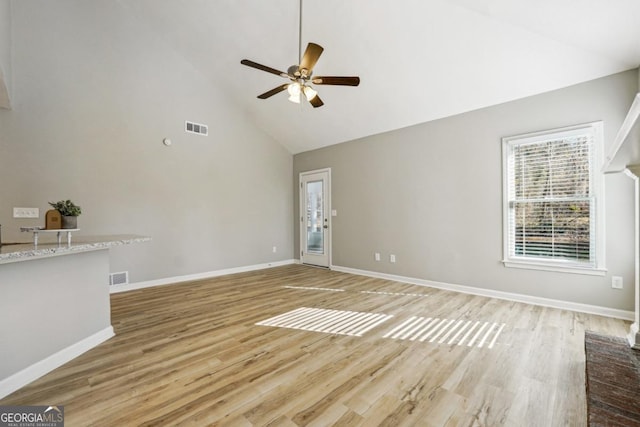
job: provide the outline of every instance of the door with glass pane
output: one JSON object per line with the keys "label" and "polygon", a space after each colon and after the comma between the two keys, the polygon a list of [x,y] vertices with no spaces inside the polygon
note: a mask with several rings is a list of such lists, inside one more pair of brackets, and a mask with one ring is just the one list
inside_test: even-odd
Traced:
{"label": "door with glass pane", "polygon": [[330,266],[330,169],[318,171],[308,172],[300,174],[300,211],[301,263],[325,267]]}

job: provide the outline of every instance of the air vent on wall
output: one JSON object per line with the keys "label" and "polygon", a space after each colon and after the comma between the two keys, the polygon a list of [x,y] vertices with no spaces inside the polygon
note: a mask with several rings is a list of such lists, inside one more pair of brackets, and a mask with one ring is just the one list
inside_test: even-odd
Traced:
{"label": "air vent on wall", "polygon": [[206,125],[196,123],[188,121],[186,121],[185,124],[185,131],[190,133],[194,133],[206,136],[208,135],[208,126]]}
{"label": "air vent on wall", "polygon": [[109,284],[110,286],[114,285],[127,284],[129,283],[128,278],[128,271],[123,271],[125,272],[121,272],[111,273],[109,276]]}

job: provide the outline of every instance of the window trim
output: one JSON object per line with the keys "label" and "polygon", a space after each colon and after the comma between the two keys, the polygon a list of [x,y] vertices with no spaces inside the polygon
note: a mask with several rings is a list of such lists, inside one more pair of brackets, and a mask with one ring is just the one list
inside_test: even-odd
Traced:
{"label": "window trim", "polygon": [[[604,175],[601,170],[604,144],[603,133],[603,121],[597,121],[583,124],[512,136],[502,138],[503,218],[503,263],[505,267],[519,268],[569,273],[604,276],[606,272],[605,261],[605,212]],[[593,163],[590,170],[591,174],[593,196],[595,200],[595,265],[585,265],[561,259],[547,260],[539,258],[531,258],[511,256],[509,244],[510,237],[509,220],[509,162],[511,154],[510,148],[514,145],[541,142],[550,139],[555,135],[566,137],[585,133],[585,131],[593,134]]]}

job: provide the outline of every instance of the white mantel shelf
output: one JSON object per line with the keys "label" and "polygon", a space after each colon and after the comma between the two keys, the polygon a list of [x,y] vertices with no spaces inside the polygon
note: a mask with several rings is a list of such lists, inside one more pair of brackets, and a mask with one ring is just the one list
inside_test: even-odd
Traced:
{"label": "white mantel shelf", "polygon": [[640,93],[637,93],[621,127],[618,132],[611,149],[604,161],[603,172],[608,173],[622,172],[631,165],[640,165]]}
{"label": "white mantel shelf", "polygon": [[106,249],[116,246],[151,241],[150,237],[135,235],[106,235],[102,236],[78,236],[77,240],[70,244],[64,243],[60,244],[56,243],[40,243],[36,245],[29,243],[10,245],[0,247],[0,264],[10,263],[35,259],[52,257],[90,251]]}

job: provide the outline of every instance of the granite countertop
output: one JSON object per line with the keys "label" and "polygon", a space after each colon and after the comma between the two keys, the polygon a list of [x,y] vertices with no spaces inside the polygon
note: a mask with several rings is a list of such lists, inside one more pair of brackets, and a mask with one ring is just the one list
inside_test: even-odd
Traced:
{"label": "granite countertop", "polygon": [[71,244],[67,245],[66,241],[60,244],[56,243],[39,243],[36,247],[33,242],[7,245],[0,247],[0,264],[36,259],[96,250],[107,249],[114,246],[151,241],[151,237],[130,234],[128,235],[79,236],[73,236]]}

